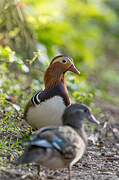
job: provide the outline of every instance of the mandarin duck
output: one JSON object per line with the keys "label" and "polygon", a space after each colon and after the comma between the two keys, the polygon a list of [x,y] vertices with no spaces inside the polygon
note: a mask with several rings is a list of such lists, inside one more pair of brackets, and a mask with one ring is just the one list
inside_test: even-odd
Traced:
{"label": "mandarin duck", "polygon": [[65,72],[70,71],[74,72],[75,73],[80,74],[78,70],[75,67],[71,58],[67,56],[61,55],[60,56],[56,56],[51,62],[47,70],[45,71],[44,76],[44,78],[45,90],[36,92],[28,103],[25,108],[24,114],[24,118],[27,122],[27,123],[31,125],[34,130],[37,130],[42,127],[49,125],[61,125],[61,118],[65,108],[70,104],[70,100],[65,82],[65,77],[64,79]]}
{"label": "mandarin duck", "polygon": [[49,126],[42,128],[34,133],[30,138],[31,139],[25,142],[24,141],[24,145],[28,146],[24,153],[20,156],[16,162],[19,164],[35,162],[38,166],[38,170],[40,170],[40,165],[44,166],[51,169],[60,168],[68,168],[69,175],[69,179],[71,180],[71,167],[77,162],[78,162],[84,153],[87,145],[87,138],[86,133],[84,130],[83,122],[84,120],[88,120],[97,124],[99,124],[99,123],[91,113],[87,106],[77,103],[76,104],[72,104],[65,108],[62,118],[62,121],[63,125],[61,126]]}

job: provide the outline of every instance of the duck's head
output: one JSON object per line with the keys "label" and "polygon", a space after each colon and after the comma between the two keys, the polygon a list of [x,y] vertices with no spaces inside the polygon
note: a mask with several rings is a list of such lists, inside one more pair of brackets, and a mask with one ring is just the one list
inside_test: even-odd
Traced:
{"label": "duck's head", "polygon": [[98,125],[100,124],[99,121],[96,120],[96,119],[91,113],[89,109],[86,105],[78,103],[74,103],[76,104],[72,104],[67,107],[64,112],[63,117],[63,125],[68,125],[72,127],[77,129],[80,128],[81,128],[83,121],[88,120],[91,122],[92,122]]}
{"label": "duck's head", "polygon": [[53,85],[54,86],[59,83],[59,82],[64,80],[64,76],[65,72],[70,71],[71,71],[77,74],[81,74],[80,73],[75,67],[73,63],[73,60],[69,57],[64,55],[60,55],[55,57],[54,57],[51,62],[49,66],[44,75],[44,79],[45,85],[46,88]]}
{"label": "duck's head", "polygon": [[63,72],[61,73],[64,73],[68,71],[71,71],[77,74],[81,74],[80,73],[75,67],[73,63],[73,60],[69,57],[64,55],[60,55],[55,57],[54,57],[51,62],[49,67],[53,67],[54,66],[59,68],[57,69],[61,69],[59,70]]}

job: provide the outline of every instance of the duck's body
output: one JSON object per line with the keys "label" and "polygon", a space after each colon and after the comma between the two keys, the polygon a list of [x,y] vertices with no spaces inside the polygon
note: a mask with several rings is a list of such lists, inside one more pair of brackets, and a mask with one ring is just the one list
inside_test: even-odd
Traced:
{"label": "duck's body", "polygon": [[[24,115],[25,120],[31,125],[33,129],[38,129],[48,125],[61,125],[62,123],[61,118],[65,108],[70,104],[70,100],[65,82],[64,75],[67,70],[72,71],[78,74],[79,73],[75,68],[72,61],[69,57],[65,56],[58,56],[53,59],[45,73],[44,76],[45,89],[41,92],[37,92],[31,99],[28,103],[25,108]],[[62,62],[65,61],[65,63]]]}
{"label": "duck's body", "polygon": [[29,111],[26,118],[28,119],[28,123],[32,126],[33,129],[40,129],[38,128],[43,127],[49,125],[61,125],[62,121],[61,123],[61,117],[63,113],[65,108],[66,108],[66,106],[63,101],[61,97],[59,96],[55,96],[43,102],[36,106],[32,106]]}
{"label": "duck's body", "polygon": [[26,151],[21,157],[19,160],[19,163],[24,163],[37,162],[37,163],[50,169],[62,168],[66,168],[70,165],[69,164],[72,166],[74,164],[81,158],[85,151],[86,147],[86,145],[84,141],[74,129],[68,126],[51,126],[49,127],[40,129],[36,134],[31,137],[32,141],[26,142],[30,145]]}
{"label": "duck's body", "polygon": [[83,155],[85,151],[87,144],[87,137],[82,124],[84,120],[89,120],[93,122],[98,124],[98,122],[91,114],[88,108],[84,105],[77,103],[78,104],[73,104],[67,107],[64,112],[62,118],[62,120],[63,126],[50,126],[42,128],[36,132],[33,136],[31,136],[30,140],[25,142],[25,143],[28,147],[23,154],[17,161],[17,163],[21,163],[19,164],[26,163],[35,162],[51,169],[60,168],[66,168],[66,166],[69,170],[69,179],[71,179],[70,169]]}

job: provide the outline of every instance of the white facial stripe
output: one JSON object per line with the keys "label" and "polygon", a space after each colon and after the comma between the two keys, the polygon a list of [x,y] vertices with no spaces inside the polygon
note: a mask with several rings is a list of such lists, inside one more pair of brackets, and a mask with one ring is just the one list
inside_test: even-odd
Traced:
{"label": "white facial stripe", "polygon": [[73,64],[73,63],[70,58],[66,57],[62,58],[64,57],[60,57],[58,58],[51,63],[53,64],[57,62],[61,62],[64,58],[66,61],[70,61],[71,64]]}
{"label": "white facial stripe", "polygon": [[58,59],[53,61],[52,64],[57,63],[55,62],[60,62],[59,57]]}
{"label": "white facial stripe", "polygon": [[73,65],[73,61],[68,57],[67,58]]}

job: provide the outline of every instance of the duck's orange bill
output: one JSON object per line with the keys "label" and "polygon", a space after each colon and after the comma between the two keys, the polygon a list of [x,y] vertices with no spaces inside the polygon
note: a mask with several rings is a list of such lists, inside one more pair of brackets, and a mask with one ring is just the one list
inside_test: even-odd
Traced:
{"label": "duck's orange bill", "polygon": [[80,74],[80,72],[76,69],[74,65],[71,65],[69,69],[68,70],[77,74]]}

